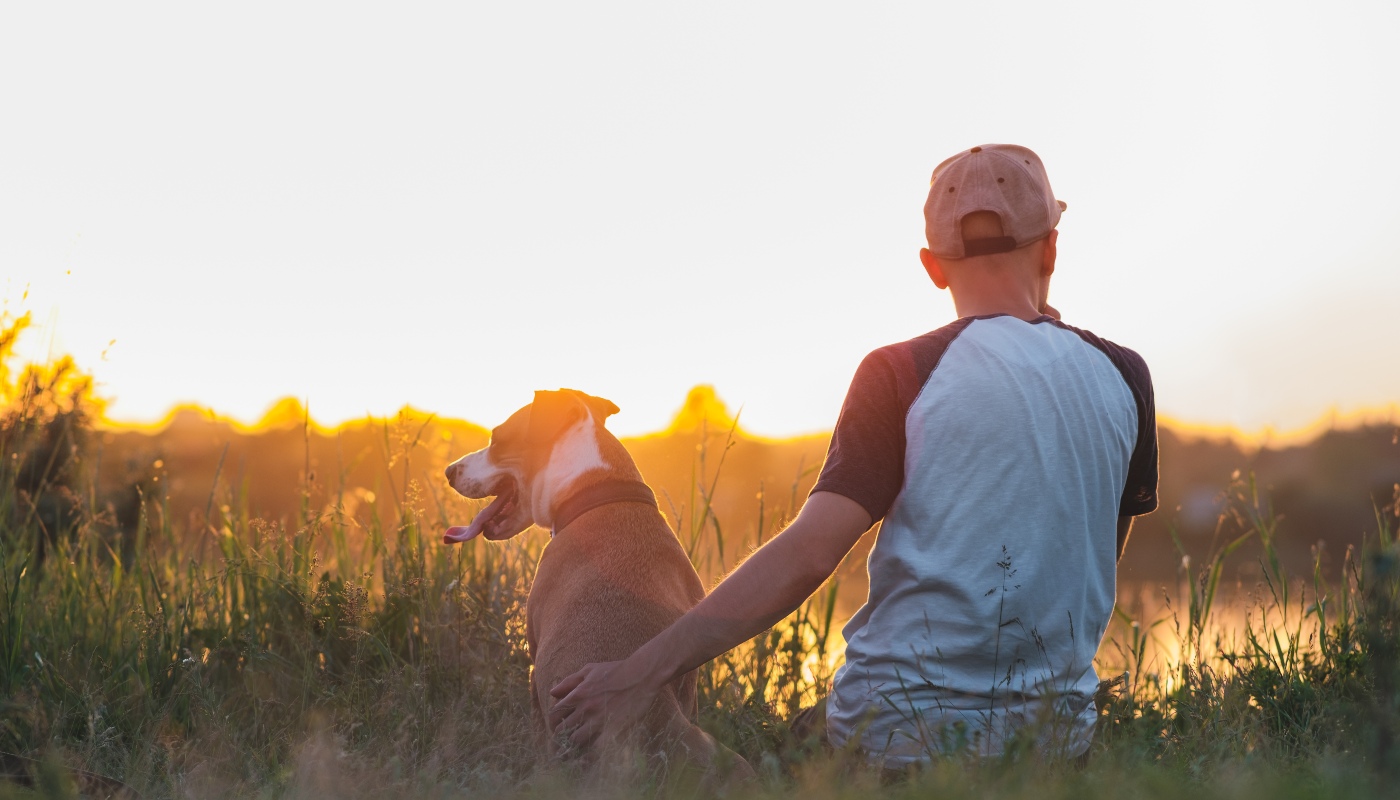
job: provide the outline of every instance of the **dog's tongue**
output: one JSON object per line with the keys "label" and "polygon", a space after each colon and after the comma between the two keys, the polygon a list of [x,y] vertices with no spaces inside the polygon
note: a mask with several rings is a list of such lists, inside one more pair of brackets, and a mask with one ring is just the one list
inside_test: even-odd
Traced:
{"label": "dog's tongue", "polygon": [[497,496],[487,507],[477,514],[468,526],[458,526],[450,527],[444,534],[443,540],[445,544],[460,543],[468,541],[481,534],[489,522],[497,515],[508,498],[504,496]]}

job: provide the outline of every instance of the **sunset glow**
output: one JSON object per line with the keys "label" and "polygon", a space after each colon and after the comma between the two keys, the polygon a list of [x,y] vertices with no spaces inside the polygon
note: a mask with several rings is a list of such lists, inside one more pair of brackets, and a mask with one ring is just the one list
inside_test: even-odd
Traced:
{"label": "sunset glow", "polygon": [[921,208],[931,166],[970,144],[1014,140],[1040,152],[1066,211],[1052,299],[1067,321],[1139,350],[1152,368],[1162,415],[1184,429],[1273,444],[1347,420],[1395,421],[1400,389],[1393,307],[1400,290],[1395,103],[1400,54],[1389,41],[1400,20],[1395,4],[1355,1],[1314,8],[1187,2],[1160,9],[1104,3],[1079,14],[1028,2],[996,8],[994,38],[980,36],[988,9],[901,2],[845,15],[784,3],[671,8],[639,3],[482,5],[437,4],[390,12],[338,4],[243,4],[227,12],[168,4],[72,9],[29,3],[0,11],[0,289],[7,314],[34,313],[20,353],[41,364],[69,352],[95,379],[112,421],[153,424],[184,402],[254,427],[280,397],[294,397],[323,426],[414,407],[490,426],[542,389],[571,386],[612,399],[623,411],[609,425],[627,435],[665,431],[692,385],[711,384],[751,433],[779,437],[830,430],[854,368],[868,350],[948,323],[954,308],[920,271]]}

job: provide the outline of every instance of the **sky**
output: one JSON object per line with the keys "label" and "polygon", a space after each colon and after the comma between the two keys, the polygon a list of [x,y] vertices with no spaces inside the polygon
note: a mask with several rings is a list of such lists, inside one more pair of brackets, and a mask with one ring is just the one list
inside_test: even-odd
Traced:
{"label": "sky", "polygon": [[1298,428],[1328,414],[1393,408],[1400,399],[1400,198],[1399,5],[1391,2],[800,3],[750,2],[666,3],[10,3],[0,7],[0,298],[7,314],[33,313],[27,358],[70,352],[95,377],[113,420],[156,421],[175,403],[193,402],[250,422],[281,396],[300,397],[323,424],[393,412],[406,405],[493,426],[542,388],[573,387],[613,399],[623,410],[609,426],[625,434],[663,429],[693,384],[713,384],[751,432],[780,436],[831,429],[854,368],[868,350],[945,325],[957,315],[918,265],[929,173],[941,159],[978,143],[1019,142],[1039,152],[1065,211],[1051,301],[1069,322],[1139,351],[1152,369],[1160,414],[1184,422],[1257,430]]}

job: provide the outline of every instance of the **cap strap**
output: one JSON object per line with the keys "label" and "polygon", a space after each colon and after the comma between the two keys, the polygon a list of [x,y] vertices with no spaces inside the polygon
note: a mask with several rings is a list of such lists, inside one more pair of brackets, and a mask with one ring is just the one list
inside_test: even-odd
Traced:
{"label": "cap strap", "polygon": [[969,257],[999,253],[1009,252],[1016,249],[1016,242],[1011,236],[998,237],[964,240],[964,257]]}

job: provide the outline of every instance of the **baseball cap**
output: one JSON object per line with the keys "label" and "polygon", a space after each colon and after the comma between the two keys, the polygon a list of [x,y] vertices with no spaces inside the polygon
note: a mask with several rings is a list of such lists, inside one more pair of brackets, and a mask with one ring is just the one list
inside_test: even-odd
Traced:
{"label": "baseball cap", "polygon": [[[929,248],[936,257],[955,260],[978,255],[1007,252],[1046,237],[1058,223],[1066,204],[1054,198],[1043,164],[1034,152],[1022,146],[1003,144],[984,144],[959,153],[940,163],[933,172],[930,191],[924,210]],[[994,212],[1001,220],[1003,237],[963,241],[961,222],[966,215],[979,211]]]}

